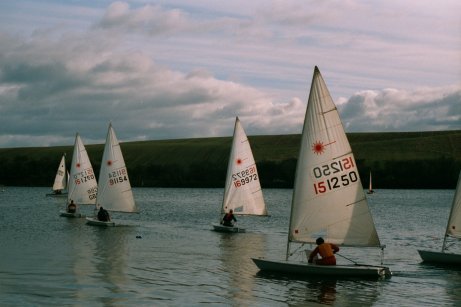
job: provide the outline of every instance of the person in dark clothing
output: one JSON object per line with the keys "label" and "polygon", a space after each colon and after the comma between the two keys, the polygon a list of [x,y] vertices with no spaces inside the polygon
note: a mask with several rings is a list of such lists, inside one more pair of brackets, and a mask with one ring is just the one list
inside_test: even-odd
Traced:
{"label": "person in dark clothing", "polygon": [[104,222],[110,221],[110,216],[107,210],[106,210],[102,207],[100,207],[100,211],[99,209],[97,217],[99,221],[106,221]]}
{"label": "person in dark clothing", "polygon": [[70,213],[76,213],[77,207],[73,200],[71,200],[71,201],[67,208],[67,212]]}
{"label": "person in dark clothing", "polygon": [[225,226],[229,226],[232,227],[233,225],[233,221],[238,222],[233,214],[233,210],[232,209],[227,213],[225,214],[222,220],[222,224]]}

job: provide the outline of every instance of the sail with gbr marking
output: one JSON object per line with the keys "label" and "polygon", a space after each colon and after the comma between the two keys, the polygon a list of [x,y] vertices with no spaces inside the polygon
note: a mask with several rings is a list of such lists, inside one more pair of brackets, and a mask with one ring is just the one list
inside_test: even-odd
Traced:
{"label": "sail with gbr marking", "polygon": [[362,186],[355,159],[336,108],[318,68],[315,67],[304,123],[299,157],[297,167],[293,193],[288,242],[314,243],[318,237],[323,237],[326,242],[342,245],[357,246],[381,246]]}
{"label": "sail with gbr marking", "polygon": [[77,204],[96,204],[97,186],[97,181],[88,154],[79,134],[77,132],[75,139],[69,182],[68,191],[68,204],[72,200]]}

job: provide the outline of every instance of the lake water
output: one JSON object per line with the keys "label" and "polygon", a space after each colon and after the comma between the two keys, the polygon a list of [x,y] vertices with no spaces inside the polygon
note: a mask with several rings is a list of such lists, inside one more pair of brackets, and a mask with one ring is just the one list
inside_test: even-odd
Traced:
{"label": "lake water", "polygon": [[[62,306],[66,305],[87,306],[314,306],[323,304],[341,306],[448,306],[461,304],[461,271],[421,264],[417,248],[440,250],[454,190],[379,190],[368,198],[381,242],[386,245],[384,263],[394,272],[392,278],[383,280],[344,280],[291,278],[261,274],[249,257],[267,257],[281,259],[285,256],[291,190],[263,190],[270,217],[238,217],[238,224],[247,229],[247,233],[235,234],[224,234],[211,231],[211,223],[217,222],[223,190],[219,189],[177,189],[139,188],[133,190],[140,214],[113,215],[114,219],[123,219],[126,226],[107,228],[87,226],[84,219],[71,219],[59,217],[59,210],[63,209],[65,198],[44,197],[50,189],[5,187],[0,196],[0,306]],[[343,248],[340,253],[363,263],[379,260],[380,250],[368,249],[361,255]],[[84,212],[91,213],[92,207],[85,207]]]}

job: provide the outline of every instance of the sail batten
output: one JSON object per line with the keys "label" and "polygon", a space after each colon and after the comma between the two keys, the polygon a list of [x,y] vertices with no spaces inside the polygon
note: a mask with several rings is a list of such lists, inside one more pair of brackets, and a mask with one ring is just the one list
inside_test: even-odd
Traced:
{"label": "sail batten", "polygon": [[288,242],[295,242],[314,243],[317,237],[321,236],[328,242],[349,246],[381,246],[362,186],[354,156],[340,119],[339,114],[317,66],[314,73],[305,116],[299,156],[296,172],[293,193]]}

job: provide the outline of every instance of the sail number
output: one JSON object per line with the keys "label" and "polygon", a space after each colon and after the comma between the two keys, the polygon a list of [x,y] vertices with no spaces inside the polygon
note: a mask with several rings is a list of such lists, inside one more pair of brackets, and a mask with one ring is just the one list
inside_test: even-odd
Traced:
{"label": "sail number", "polygon": [[256,167],[253,165],[244,170],[240,171],[236,173],[232,174],[233,183],[236,188],[237,188],[246,184],[249,184],[250,182],[258,180],[258,177],[256,171]]}
{"label": "sail number", "polygon": [[312,171],[315,178],[318,179],[325,178],[322,180],[313,183],[315,194],[321,194],[339,188],[347,186],[358,181],[359,177],[355,169],[355,164],[351,155],[340,160],[338,160],[319,166],[314,167]]}
{"label": "sail number", "polygon": [[109,176],[109,184],[112,185],[113,185],[127,181],[128,181],[127,171],[126,168],[122,168],[113,171],[108,174]]}
{"label": "sail number", "polygon": [[314,183],[314,186],[315,194],[321,194],[334,189],[343,187],[355,182],[358,180],[358,176],[356,172],[357,171],[352,171],[347,174],[344,174],[339,177],[332,177],[325,180]]}
{"label": "sail number", "polygon": [[73,175],[74,181],[77,185],[88,182],[88,181],[96,179],[94,173],[92,169],[87,169],[85,170],[77,173]]}

